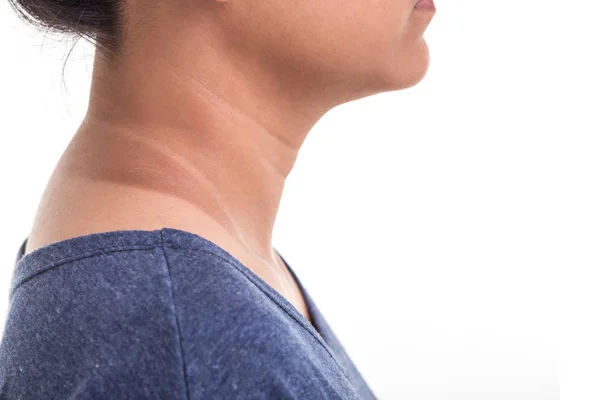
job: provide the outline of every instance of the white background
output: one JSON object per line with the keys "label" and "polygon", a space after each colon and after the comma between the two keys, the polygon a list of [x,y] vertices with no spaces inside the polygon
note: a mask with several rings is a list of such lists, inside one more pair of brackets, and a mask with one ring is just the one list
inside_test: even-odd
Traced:
{"label": "white background", "polygon": [[[328,113],[310,132],[286,186],[275,231],[275,246],[296,271],[379,399],[554,399],[578,392],[577,399],[599,399],[598,323],[600,247],[600,30],[598,1],[530,0],[526,1],[438,0],[438,11],[426,34],[432,58],[426,79],[411,89],[381,94],[339,106]],[[0,316],[3,321],[8,309],[8,290],[17,249],[27,235],[45,183],[86,110],[93,52],[90,45],[81,40],[67,60],[64,85],[60,73],[72,42],[46,37],[18,20],[6,2],[0,2],[0,221]],[[563,388],[559,388],[562,361],[579,365],[579,373],[563,372]]]}

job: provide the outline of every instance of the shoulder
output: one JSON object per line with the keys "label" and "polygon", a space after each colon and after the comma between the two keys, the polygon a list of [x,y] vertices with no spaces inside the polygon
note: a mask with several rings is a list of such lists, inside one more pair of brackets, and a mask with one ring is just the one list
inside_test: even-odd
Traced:
{"label": "shoulder", "polygon": [[291,378],[319,372],[320,356],[326,356],[308,331],[294,321],[282,306],[265,294],[260,282],[251,279],[239,264],[223,250],[188,233],[178,238],[173,231],[140,231],[140,235],[125,230],[71,239],[39,249],[18,259],[13,279],[11,302],[0,349],[0,398],[40,398],[45,397],[64,398],[78,394],[92,397],[133,398],[137,397],[184,398],[188,391],[194,395],[226,393],[254,390],[282,391],[276,396],[285,396]]}
{"label": "shoulder", "polygon": [[160,242],[152,242],[153,235],[133,242],[131,236],[101,235],[78,237],[43,247],[18,259],[13,276],[9,308],[0,347],[0,398],[67,398],[78,395],[120,398],[146,397],[152,390],[152,395],[161,398],[177,398],[184,389],[180,371],[181,359],[176,350],[179,345],[164,255]]}

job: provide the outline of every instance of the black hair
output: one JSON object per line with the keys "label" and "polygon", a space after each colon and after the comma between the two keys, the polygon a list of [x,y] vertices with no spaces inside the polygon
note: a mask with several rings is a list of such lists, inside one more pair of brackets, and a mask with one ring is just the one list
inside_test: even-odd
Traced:
{"label": "black hair", "polygon": [[125,0],[8,0],[12,7],[22,19],[38,27],[48,29],[86,39],[108,54],[113,55],[119,51],[123,28],[124,8]]}

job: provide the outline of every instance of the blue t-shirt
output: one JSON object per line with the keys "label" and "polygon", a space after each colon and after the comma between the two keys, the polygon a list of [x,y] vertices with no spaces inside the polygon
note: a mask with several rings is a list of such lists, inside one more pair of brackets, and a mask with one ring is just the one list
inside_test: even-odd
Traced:
{"label": "blue t-shirt", "polygon": [[10,302],[0,349],[0,399],[311,399],[376,399],[289,264],[282,258],[304,295],[314,326],[286,299],[232,255],[211,241],[190,232],[166,227],[158,230],[121,230],[89,234],[56,242],[23,255],[26,238],[18,252],[9,295]]}

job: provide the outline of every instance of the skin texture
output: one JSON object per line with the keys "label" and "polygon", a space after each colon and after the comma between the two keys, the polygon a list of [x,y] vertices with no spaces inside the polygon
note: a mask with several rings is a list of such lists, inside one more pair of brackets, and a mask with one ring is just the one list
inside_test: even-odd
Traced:
{"label": "skin texture", "polygon": [[267,0],[175,0],[128,0],[127,25],[120,56],[110,59],[98,52],[95,59],[89,107],[84,120],[54,170],[40,203],[29,238],[26,252],[69,237],[120,229],[159,229],[166,226],[193,232],[221,246],[277,290],[308,318],[305,301],[272,246],[272,232],[286,178],[309,131],[328,110],[346,102],[382,92],[412,87],[424,77],[429,65],[429,54],[423,35],[435,12],[414,9],[416,0],[293,1]]}

